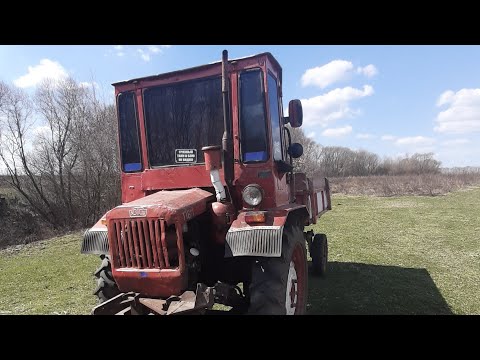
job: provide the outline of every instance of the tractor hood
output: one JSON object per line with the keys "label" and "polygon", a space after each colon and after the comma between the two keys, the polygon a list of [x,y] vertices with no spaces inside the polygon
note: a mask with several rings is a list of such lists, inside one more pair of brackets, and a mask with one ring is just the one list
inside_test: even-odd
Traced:
{"label": "tractor hood", "polygon": [[165,220],[168,225],[175,223],[184,223],[206,211],[206,206],[208,202],[215,201],[215,195],[207,191],[197,188],[183,190],[163,190],[147,196],[121,205],[108,212],[106,217],[108,222],[112,219],[145,218],[153,218]]}

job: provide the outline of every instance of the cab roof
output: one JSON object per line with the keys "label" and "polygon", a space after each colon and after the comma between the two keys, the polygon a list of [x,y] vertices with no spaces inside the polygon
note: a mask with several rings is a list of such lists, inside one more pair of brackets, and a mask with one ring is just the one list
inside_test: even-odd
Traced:
{"label": "cab roof", "polygon": [[[128,80],[112,83],[113,86],[128,84],[143,81],[159,80],[164,78],[168,78],[173,76],[178,75],[186,74],[196,72],[217,66],[222,62],[218,61],[212,63],[189,68],[174,71],[160,74],[143,77],[136,78]],[[255,58],[267,57],[275,67],[277,67],[281,79],[282,68],[278,62],[270,52],[266,52],[258,54],[239,58],[232,59],[228,59],[229,63],[236,62],[244,60],[249,60]]]}

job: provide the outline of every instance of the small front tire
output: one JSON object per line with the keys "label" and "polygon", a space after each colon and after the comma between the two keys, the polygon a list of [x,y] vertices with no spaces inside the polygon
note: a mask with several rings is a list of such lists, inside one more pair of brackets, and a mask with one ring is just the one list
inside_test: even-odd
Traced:
{"label": "small front tire", "polygon": [[310,255],[312,259],[312,266],[313,274],[317,276],[325,276],[327,272],[328,256],[328,243],[327,238],[325,234],[316,234],[313,239],[312,244],[310,250]]}
{"label": "small front tire", "polygon": [[100,266],[94,274],[97,279],[97,286],[93,294],[97,296],[100,304],[114,297],[120,293],[120,292],[113,278],[110,260],[109,256],[101,255],[102,262]]}

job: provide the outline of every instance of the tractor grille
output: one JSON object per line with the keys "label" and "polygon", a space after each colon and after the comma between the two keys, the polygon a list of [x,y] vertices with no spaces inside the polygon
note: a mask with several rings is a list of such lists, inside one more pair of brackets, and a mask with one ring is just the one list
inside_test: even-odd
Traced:
{"label": "tractor grille", "polygon": [[121,220],[112,220],[113,224],[111,234],[113,246],[112,253],[115,268],[164,269],[170,269],[178,267],[179,263],[178,256],[177,238],[174,224],[167,227],[164,220],[154,219],[123,219]]}
{"label": "tractor grille", "polygon": [[283,226],[257,226],[253,227],[236,229],[230,228],[226,236],[225,257],[239,256],[250,256],[273,257],[280,257],[282,252],[282,242]]}

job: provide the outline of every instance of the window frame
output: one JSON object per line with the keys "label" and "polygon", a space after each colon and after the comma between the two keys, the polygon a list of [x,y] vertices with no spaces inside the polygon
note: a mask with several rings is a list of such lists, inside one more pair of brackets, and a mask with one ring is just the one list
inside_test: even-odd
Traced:
{"label": "window frame", "polygon": [[[122,92],[117,94],[117,113],[118,123],[119,145],[120,155],[121,171],[125,173],[136,173],[144,171],[144,166],[142,156],[142,146],[140,136],[139,116],[138,112],[137,95],[135,90]],[[125,95],[129,95],[133,96],[133,101],[135,121],[136,128],[137,132],[136,136],[138,147],[139,164],[141,165],[139,170],[133,170],[129,171],[125,170],[124,154],[122,140],[121,122],[120,113],[120,97],[123,97]]]}
{"label": "window frame", "polygon": [[[265,163],[269,161],[271,157],[270,147],[268,146],[269,140],[268,132],[269,126],[268,124],[267,126],[266,93],[265,75],[262,67],[254,67],[253,68],[245,69],[238,73],[237,88],[238,117],[238,122],[239,142],[240,162],[247,165],[252,164],[260,164]],[[262,98],[262,102],[263,108],[265,131],[266,156],[265,160],[261,160],[245,161],[244,158],[243,146],[242,121],[242,110],[241,87],[241,75],[247,73],[257,71],[261,74]]]}
{"label": "window frame", "polygon": [[[283,117],[280,106],[281,106],[281,102],[279,94],[279,89],[278,80],[274,73],[268,70],[267,75],[267,81],[268,103],[268,114],[270,126],[271,140],[272,155],[274,161],[285,161],[285,149],[286,147],[284,143],[284,138],[283,121],[281,121]],[[275,159],[274,146],[273,140],[272,115],[270,109],[271,109],[270,98],[269,76],[271,76],[275,83],[276,97],[277,105],[278,123],[279,137],[281,148],[280,155],[281,153],[281,159]]]}

